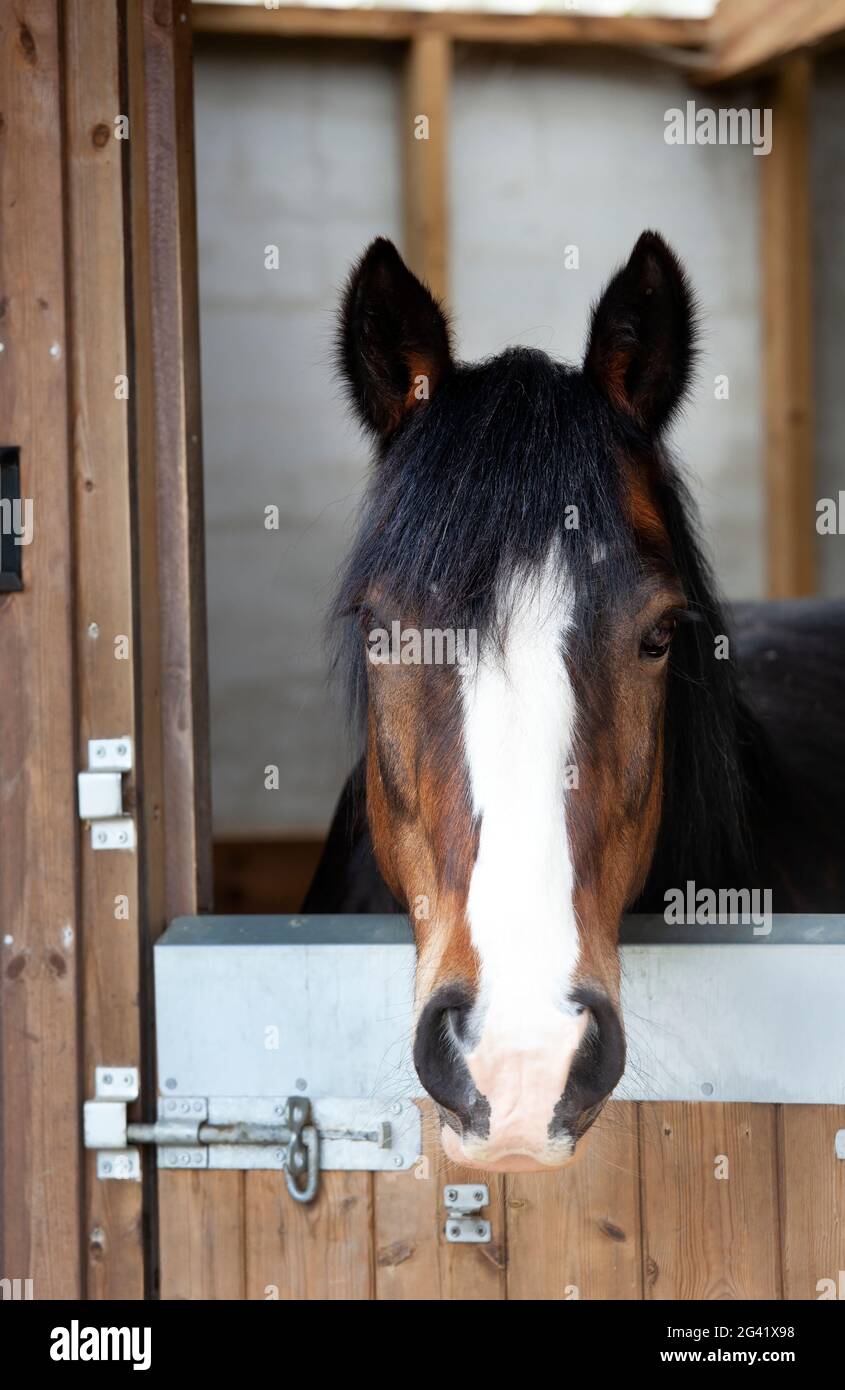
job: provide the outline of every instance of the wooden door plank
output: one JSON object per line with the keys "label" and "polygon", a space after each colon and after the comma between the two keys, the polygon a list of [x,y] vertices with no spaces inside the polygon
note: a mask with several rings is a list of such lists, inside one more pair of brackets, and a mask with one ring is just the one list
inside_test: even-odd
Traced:
{"label": "wooden door plank", "polygon": [[816,527],[813,421],[812,257],[809,171],[811,60],[803,55],[788,60],[766,89],[765,104],[772,108],[772,149],[761,162],[761,184],[765,391],[765,458],[767,537],[767,584],[769,597],[784,598],[813,594],[816,588]]}
{"label": "wooden door plank", "polygon": [[779,1108],[780,1141],[783,1296],[789,1300],[809,1300],[845,1296],[845,1198],[845,1161],[835,1156],[834,1143],[836,1130],[845,1129],[845,1107],[802,1105],[785,1105]]}
{"label": "wooden door plank", "polygon": [[643,1103],[640,1107],[640,1142],[645,1298],[653,1300],[680,1299],[777,1299],[781,1297],[776,1124],[774,1106],[746,1104]]}
{"label": "wooden door plank", "polygon": [[512,1175],[507,1180],[508,1298],[519,1300],[640,1299],[642,1294],[638,1143],[636,1106],[629,1102],[610,1102],[586,1141],[585,1149],[571,1166],[557,1173]]}
{"label": "wooden door plank", "polygon": [[34,1280],[34,1298],[79,1298],[82,1292],[80,1248],[80,1092],[79,1088],[76,752],[74,721],[70,480],[63,198],[60,15],[56,0],[20,0],[0,16],[0,82],[3,122],[0,138],[0,202],[3,219],[0,258],[2,368],[0,374],[2,444],[20,446],[21,496],[32,501],[32,542],[21,547],[23,590],[0,593],[0,901],[2,978],[0,1003],[2,1163],[2,1276]]}
{"label": "wooden door plank", "polygon": [[[75,512],[76,645],[79,699],[78,766],[87,767],[87,739],[129,735],[137,751],[129,437],[130,390],[126,315],[122,152],[125,147],[115,123],[121,115],[118,6],[115,0],[69,0],[65,8],[65,80],[71,346],[72,439]],[[85,923],[83,990],[84,1084],[91,1095],[96,1065],[141,1066],[139,947],[140,885],[136,852],[95,853],[86,832],[81,841],[81,904]],[[144,1290],[141,1184],[97,1181],[94,1153],[86,1155],[85,1220],[88,1297],[142,1299]],[[135,807],[135,776],[125,778],[125,806]]]}
{"label": "wooden door plank", "polygon": [[243,1222],[243,1196],[244,1174],[238,1171],[206,1171],[194,1172],[159,1172],[158,1187],[162,1256],[160,1294],[166,1300],[241,1300],[245,1298],[245,1246]]}
{"label": "wooden door plank", "polygon": [[296,1204],[287,1191],[282,1172],[256,1171],[245,1174],[246,1204],[246,1297],[250,1299],[277,1299],[283,1301],[363,1301],[373,1299],[372,1207],[372,1173],[321,1172],[319,1193],[313,1204]]}
{"label": "wooden door plank", "polygon": [[374,1175],[375,1199],[375,1296],[380,1300],[431,1300],[488,1301],[505,1298],[505,1235],[504,1182],[499,1176],[486,1177],[491,1202],[482,1214],[492,1223],[492,1241],[488,1244],[454,1244],[446,1241],[443,1190],[448,1183],[476,1183],[481,1175],[447,1161],[440,1146],[439,1126],[432,1102],[423,1102],[423,1155],[414,1173]]}

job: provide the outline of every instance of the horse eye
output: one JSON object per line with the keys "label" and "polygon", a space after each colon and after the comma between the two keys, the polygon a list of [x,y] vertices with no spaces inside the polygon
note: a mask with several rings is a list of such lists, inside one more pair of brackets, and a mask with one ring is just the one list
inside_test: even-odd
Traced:
{"label": "horse eye", "polygon": [[641,642],[640,651],[641,655],[650,660],[659,660],[667,654],[677,625],[676,618],[668,616],[663,618],[649,630]]}

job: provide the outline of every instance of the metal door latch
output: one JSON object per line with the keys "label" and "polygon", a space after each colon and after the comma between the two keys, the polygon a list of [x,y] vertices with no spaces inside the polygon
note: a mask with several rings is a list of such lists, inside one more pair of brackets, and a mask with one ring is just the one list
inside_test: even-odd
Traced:
{"label": "metal door latch", "polygon": [[421,1152],[421,1122],[419,1109],[410,1102],[386,1105],[374,1099],[311,1098],[300,1095],[285,1097],[159,1097],[155,1123],[136,1123],[127,1120],[127,1104],[138,1097],[138,1074],[136,1068],[96,1068],[95,1099],[84,1104],[84,1140],[86,1148],[97,1149],[97,1177],[141,1179],[140,1145],[155,1145],[158,1167],[170,1170],[214,1169],[283,1171],[290,1196],[298,1202],[310,1202],[317,1194],[320,1169],[362,1171],[410,1169]]}
{"label": "metal door latch", "polygon": [[78,774],[78,799],[80,820],[91,823],[91,843],[94,850],[124,849],[134,851],[136,842],[134,821],[130,815],[124,813],[123,802],[122,774],[131,770],[133,765],[132,741],[129,736],[112,739],[88,740],[88,770]]}
{"label": "metal door latch", "polygon": [[489,1204],[489,1192],[486,1184],[452,1184],[444,1188],[444,1200],[447,1210],[445,1233],[447,1241],[451,1243],[489,1243],[491,1239],[491,1222],[480,1217],[480,1210]]}

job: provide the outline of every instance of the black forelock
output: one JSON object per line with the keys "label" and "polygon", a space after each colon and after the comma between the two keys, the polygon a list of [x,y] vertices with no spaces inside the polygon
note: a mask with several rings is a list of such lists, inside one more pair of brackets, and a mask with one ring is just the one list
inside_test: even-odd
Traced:
{"label": "black forelock", "polygon": [[433,624],[476,629],[480,640],[496,619],[496,599],[511,574],[538,570],[557,537],[566,569],[578,595],[596,588],[577,581],[603,552],[602,583],[612,591],[628,585],[636,556],[623,520],[622,484],[614,459],[614,425],[603,399],[582,375],[538,351],[518,347],[480,364],[455,367],[430,402],[406,421],[374,468],[354,547],[342,571],[332,615],[341,620],[360,604],[369,586],[377,580],[399,617],[409,612],[425,615]]}

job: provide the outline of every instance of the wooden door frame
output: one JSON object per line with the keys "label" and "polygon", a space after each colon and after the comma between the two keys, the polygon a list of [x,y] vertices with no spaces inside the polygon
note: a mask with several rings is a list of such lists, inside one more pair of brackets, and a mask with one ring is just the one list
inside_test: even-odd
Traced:
{"label": "wooden door frame", "polygon": [[[210,907],[211,859],[190,26],[189,6],[167,0],[18,0],[0,10],[0,69],[7,98],[0,174],[3,212],[0,413],[21,456],[21,492],[34,500],[35,539],[23,554],[23,589],[0,595],[0,809],[0,917],[3,927],[2,1085],[0,1103],[3,1217],[0,1278],[33,1280],[34,1298],[140,1298],[157,1294],[155,1169],[147,1162],[143,1182],[100,1181],[81,1141],[82,1100],[93,1093],[95,1065],[139,1067],[142,1091],[133,1118],[155,1113],[151,946],[170,917]],[[136,820],[138,851],[96,852],[76,812],[76,773],[87,766],[87,740],[126,735],[134,739],[134,769],[124,777],[124,807]]]}

